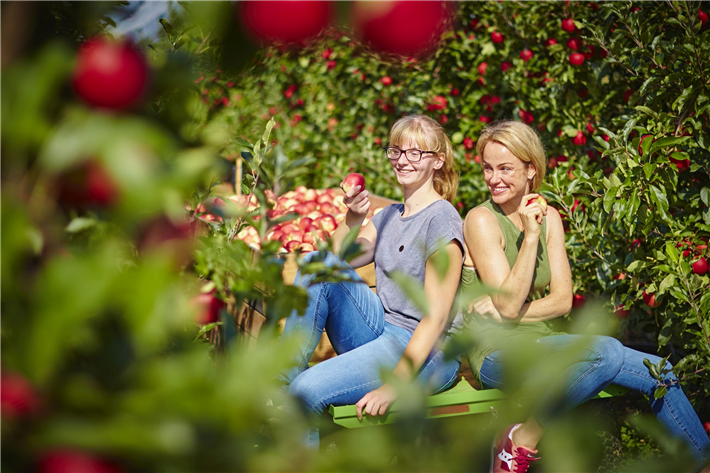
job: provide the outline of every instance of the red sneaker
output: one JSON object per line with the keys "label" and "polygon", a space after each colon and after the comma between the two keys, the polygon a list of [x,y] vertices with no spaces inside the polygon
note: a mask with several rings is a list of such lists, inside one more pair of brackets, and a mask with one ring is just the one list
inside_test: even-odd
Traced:
{"label": "red sneaker", "polygon": [[490,473],[501,473],[505,472],[516,473],[526,473],[530,467],[530,463],[538,461],[540,457],[536,457],[537,450],[531,450],[524,447],[518,447],[514,445],[512,438],[513,432],[523,424],[514,424],[505,430],[496,440],[492,450],[491,466]]}

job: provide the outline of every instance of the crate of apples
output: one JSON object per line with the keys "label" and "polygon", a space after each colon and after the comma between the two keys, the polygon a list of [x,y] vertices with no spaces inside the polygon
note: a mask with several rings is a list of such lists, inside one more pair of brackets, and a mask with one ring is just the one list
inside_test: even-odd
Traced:
{"label": "crate of apples", "polygon": [[[271,207],[267,213],[269,218],[274,219],[290,214],[297,214],[296,219],[277,224],[270,228],[266,238],[273,241],[277,240],[281,242],[280,253],[293,253],[297,251],[304,253],[316,250],[319,242],[328,239],[336,229],[339,222],[344,218],[347,208],[343,202],[344,192],[339,188],[313,189],[298,185],[294,190],[277,197],[267,190],[266,197]],[[257,229],[249,225],[238,233],[237,237],[253,248],[261,250],[261,241]],[[363,225],[367,224],[374,214],[394,201],[370,194],[371,208]],[[235,196],[225,197],[240,206],[253,210],[257,208],[256,198],[247,204],[247,196]],[[208,213],[203,213],[200,218],[207,221],[218,221],[221,217]],[[213,202],[213,206],[220,202]]]}

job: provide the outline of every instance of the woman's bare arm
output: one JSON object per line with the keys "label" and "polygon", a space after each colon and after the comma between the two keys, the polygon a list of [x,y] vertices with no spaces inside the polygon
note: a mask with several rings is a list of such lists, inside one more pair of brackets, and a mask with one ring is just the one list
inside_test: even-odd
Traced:
{"label": "woman's bare arm", "polygon": [[[400,360],[392,372],[399,378],[405,380],[413,379],[431,352],[446,326],[455,298],[461,274],[463,254],[462,249],[457,242],[452,241],[439,251],[445,251],[449,261],[449,267],[444,277],[440,278],[437,271],[432,262],[434,255],[427,260],[424,287],[429,311],[424,316],[413,333]],[[385,383],[382,387],[368,393],[356,404],[358,417],[362,418],[363,411],[369,415],[381,415],[385,413],[389,405],[394,401],[396,394],[391,385]]]}

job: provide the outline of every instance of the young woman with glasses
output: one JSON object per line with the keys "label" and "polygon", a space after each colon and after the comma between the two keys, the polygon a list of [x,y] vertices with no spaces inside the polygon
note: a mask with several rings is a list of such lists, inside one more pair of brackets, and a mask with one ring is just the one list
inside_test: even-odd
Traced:
{"label": "young woman with glasses", "polygon": [[[363,226],[370,204],[368,191],[356,187],[345,193],[344,201],[349,209],[331,239],[337,252],[350,231],[359,227],[358,239],[362,253],[347,264],[328,254],[326,264],[341,266],[359,280],[354,269],[375,262],[377,295],[361,282],[318,283],[310,285],[309,276],[298,274],[295,283],[307,287],[310,300],[304,316],[293,314],[286,321],[283,337],[299,333],[306,342],[301,349],[296,367],[284,376],[289,392],[303,402],[314,423],[307,442],[311,446],[318,446],[317,418],[330,405],[357,404],[357,414],[383,415],[396,397],[394,387],[382,381],[380,373],[384,370],[403,380],[417,380],[433,393],[443,389],[455,382],[460,363],[458,360],[445,360],[440,345],[455,313],[453,308],[463,262],[462,220],[452,205],[458,186],[451,143],[439,123],[425,116],[411,115],[398,120],[390,131],[389,144],[384,154],[403,189],[404,201],[384,208]],[[421,284],[428,301],[428,311],[423,313],[391,277],[398,272],[409,275],[416,284]],[[307,364],[325,328],[338,356],[309,368]],[[438,274],[431,259],[442,254],[450,260],[444,275]]]}
{"label": "young woman with glasses", "polygon": [[[542,353],[555,355],[558,360],[571,356],[556,382],[543,393],[532,416],[525,423],[509,426],[496,441],[491,472],[526,472],[530,463],[537,460],[537,445],[548,422],[557,415],[592,398],[610,383],[643,392],[650,399],[653,412],[672,434],[684,440],[699,462],[710,453],[710,441],[693,409],[672,372],[665,374],[666,394],[659,399],[654,399],[654,392],[660,385],[644,364],[644,358],[657,365],[661,358],[624,347],[618,340],[610,337],[554,334],[544,322],[568,314],[572,304],[572,281],[561,218],[556,210],[537,200],[536,191],[544,180],[546,165],[545,150],[535,130],[519,122],[505,121],[484,128],[477,143],[485,180],[492,198],[468,213],[464,225],[467,254],[462,276],[464,288],[480,282],[500,292],[474,302],[465,316],[466,330],[470,330],[478,342],[468,355],[472,369],[484,387],[505,390],[514,384],[518,388],[544,376],[546,366],[525,364],[519,349],[527,344]],[[503,368],[512,362],[526,366],[522,379],[509,379]]]}

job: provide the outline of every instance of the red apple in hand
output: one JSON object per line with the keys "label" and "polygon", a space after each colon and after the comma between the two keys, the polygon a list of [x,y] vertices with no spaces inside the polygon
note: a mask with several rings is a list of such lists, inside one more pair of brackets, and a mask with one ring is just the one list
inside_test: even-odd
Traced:
{"label": "red apple in hand", "polygon": [[365,188],[365,179],[361,174],[357,173],[351,173],[345,178],[341,184],[341,187],[345,193],[354,187],[359,186],[361,193]]}
{"label": "red apple in hand", "polygon": [[529,199],[525,206],[528,206],[535,202],[536,202],[542,207],[543,211],[546,211],[548,206],[547,202],[545,198],[541,196],[537,196],[539,197]]}

